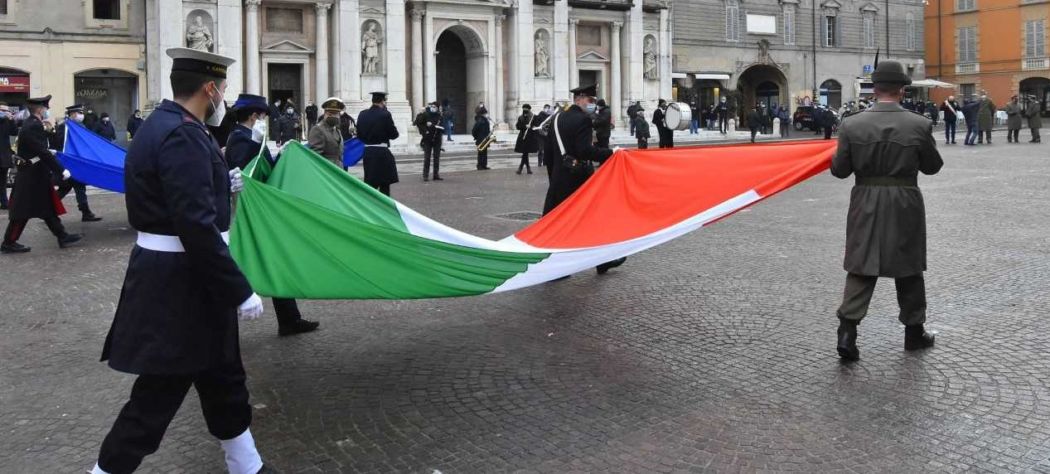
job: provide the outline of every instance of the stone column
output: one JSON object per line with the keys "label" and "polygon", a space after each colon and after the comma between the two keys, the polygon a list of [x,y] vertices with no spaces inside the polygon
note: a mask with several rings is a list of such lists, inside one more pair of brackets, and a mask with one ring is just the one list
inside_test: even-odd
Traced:
{"label": "stone column", "polygon": [[[320,2],[315,4],[316,18],[315,74],[316,78],[315,97],[318,104],[329,96],[329,69],[328,46],[328,10],[331,6],[331,3]],[[306,103],[309,101],[305,98],[300,98],[301,103]]]}
{"label": "stone column", "polygon": [[430,15],[426,15],[424,23],[423,42],[424,77],[425,85],[425,99],[424,103],[428,103],[437,100],[436,83],[436,67],[437,55],[435,42],[433,36],[433,17]]}
{"label": "stone column", "polygon": [[261,81],[259,31],[259,6],[262,0],[245,0],[246,26],[245,32],[246,38],[245,76],[246,92],[250,94],[261,95]]}
{"label": "stone column", "polygon": [[568,41],[569,19],[569,13],[568,0],[554,2],[554,32],[550,47],[550,52],[553,56],[554,100],[565,100],[569,98],[569,86],[570,82],[569,73],[569,57],[576,55],[570,54]]}
{"label": "stone column", "polygon": [[387,58],[386,56],[385,72],[387,79],[387,90],[390,103],[399,103],[407,108],[406,71],[405,40],[406,36],[405,27],[405,0],[386,0],[386,30],[385,34]]}
{"label": "stone column", "polygon": [[497,124],[503,120],[503,115],[505,103],[504,91],[503,38],[503,24],[506,18],[503,14],[495,17],[495,41],[496,65],[495,100],[489,104],[492,109],[489,116],[493,118]]}
{"label": "stone column", "polygon": [[424,12],[415,7],[411,12],[412,24],[411,30],[412,50],[411,78],[412,86],[412,95],[411,99],[413,110],[418,110],[424,106],[425,100],[423,92],[424,88],[423,69],[423,49],[422,24]]}
{"label": "stone column", "polygon": [[[535,32],[533,18],[534,7],[531,0],[519,0],[517,4],[515,41],[517,42],[516,57],[517,66],[514,76],[517,80],[517,102],[509,107],[510,111],[517,110],[523,102],[534,102],[535,90]],[[557,44],[552,34],[551,39],[552,45]],[[563,1],[555,4],[560,5],[567,3]],[[553,46],[550,52],[554,53]]]}
{"label": "stone column", "polygon": [[669,28],[670,19],[669,18],[669,7],[665,7],[660,10],[659,37],[659,54],[658,63],[660,96],[670,102],[672,99],[672,86],[670,56],[671,54],[671,39]]}
{"label": "stone column", "polygon": [[[579,76],[577,66],[577,31],[578,19],[573,18],[569,20],[568,37],[568,64],[569,84],[570,88],[575,88],[579,86]],[[600,95],[604,95],[604,91],[600,91]]]}
{"label": "stone column", "polygon": [[621,101],[622,97],[621,44],[621,30],[623,22],[616,21],[611,23],[611,69],[610,94],[601,94],[610,98],[609,106],[612,108],[614,118],[620,118],[622,123],[623,113],[623,109]]}
{"label": "stone column", "polygon": [[[217,0],[216,5],[216,12],[213,36],[215,43],[212,51],[218,54],[232,58],[236,61],[227,71],[227,85],[226,96],[233,98],[243,92],[244,82],[243,78],[245,66],[243,59],[243,22],[242,0]],[[168,78],[167,73],[164,77],[166,83]],[[171,21],[163,17],[161,21]]]}
{"label": "stone column", "polygon": [[353,103],[357,103],[357,107],[363,107],[360,81],[361,65],[359,0],[339,0],[337,20],[337,49],[334,62],[336,74],[336,82],[334,90],[338,96]]}
{"label": "stone column", "polygon": [[[643,77],[644,71],[643,44],[645,35],[643,17],[642,2],[635,2],[628,15],[629,37],[629,47],[628,51],[629,63],[629,76],[627,97],[631,102],[644,100],[644,81]],[[645,106],[649,110],[653,109],[649,106]]]}

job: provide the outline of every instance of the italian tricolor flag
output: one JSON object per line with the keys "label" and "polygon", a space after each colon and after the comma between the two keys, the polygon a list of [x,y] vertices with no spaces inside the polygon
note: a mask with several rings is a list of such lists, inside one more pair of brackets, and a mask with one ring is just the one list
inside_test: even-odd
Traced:
{"label": "italian tricolor flag", "polygon": [[[259,295],[312,299],[401,299],[464,296],[506,291],[539,284],[653,247],[716,221],[828,169],[836,144],[828,140],[789,143],[617,151],[580,189],[554,211],[513,235],[497,241],[474,236],[441,224],[385,196],[296,142],[288,144],[274,168],[258,157],[245,173],[245,186],[238,199],[230,246],[233,255]],[[536,195],[537,208],[544,196]]]}

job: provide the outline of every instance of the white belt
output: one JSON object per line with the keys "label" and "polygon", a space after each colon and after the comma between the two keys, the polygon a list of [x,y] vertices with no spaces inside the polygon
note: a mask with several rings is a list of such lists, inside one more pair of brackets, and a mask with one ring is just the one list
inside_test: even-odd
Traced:
{"label": "white belt", "polygon": [[[155,234],[139,231],[136,244],[142,248],[149,250],[161,252],[184,253],[185,249],[179,237],[168,235]],[[220,233],[224,242],[229,244],[229,231]]]}
{"label": "white belt", "polygon": [[363,146],[368,147],[380,147],[389,148],[389,144],[383,143],[379,144],[366,144]]}

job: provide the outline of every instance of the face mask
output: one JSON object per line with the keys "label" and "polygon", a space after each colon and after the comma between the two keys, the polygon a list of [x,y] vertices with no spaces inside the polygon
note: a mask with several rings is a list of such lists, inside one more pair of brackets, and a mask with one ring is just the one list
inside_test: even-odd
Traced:
{"label": "face mask", "polygon": [[42,115],[43,119],[45,120],[49,120],[51,117],[50,110],[45,109]]}
{"label": "face mask", "polygon": [[268,126],[265,117],[261,117],[257,119],[253,126],[253,132],[257,135],[261,137],[265,137],[267,132]]}
{"label": "face mask", "polygon": [[107,123],[111,120],[108,118],[103,118],[102,121]]}
{"label": "face mask", "polygon": [[338,126],[340,122],[338,117],[331,116],[327,116],[324,120],[326,125],[334,127]]}
{"label": "face mask", "polygon": [[84,119],[84,115],[79,113],[75,113],[72,117],[73,120],[78,123],[82,123]]}
{"label": "face mask", "polygon": [[294,110],[290,108],[288,109],[286,109],[286,114],[291,115],[293,114]]}
{"label": "face mask", "polygon": [[593,103],[590,103],[586,104],[586,109],[589,113],[593,113],[597,110],[597,105]]}
{"label": "face mask", "polygon": [[212,110],[211,114],[206,117],[206,124],[217,128],[221,124],[226,112],[224,98],[220,93],[217,103],[214,101],[210,102],[210,106]]}
{"label": "face mask", "polygon": [[434,113],[438,112],[437,111],[437,108],[433,106],[432,106],[428,108],[429,112]]}

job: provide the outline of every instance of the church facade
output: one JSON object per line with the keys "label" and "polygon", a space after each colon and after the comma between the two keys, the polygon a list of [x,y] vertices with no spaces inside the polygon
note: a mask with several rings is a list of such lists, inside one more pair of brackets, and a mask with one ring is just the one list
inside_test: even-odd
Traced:
{"label": "church facade", "polygon": [[447,101],[456,115],[456,133],[469,133],[475,107],[483,102],[496,123],[513,123],[523,104],[538,105],[570,100],[570,88],[594,82],[622,125],[628,103],[641,100],[650,111],[658,98],[671,95],[671,4],[608,0],[146,0],[147,99],[152,103],[171,94],[167,79],[171,61],[162,52],[169,47],[187,46],[233,57],[238,61],[230,71],[227,98],[232,100],[238,92],[257,93],[274,99],[287,99],[301,107],[333,95],[344,99],[353,113],[367,107],[370,91],[380,90],[389,92],[388,105],[405,137],[412,116],[427,103]]}

